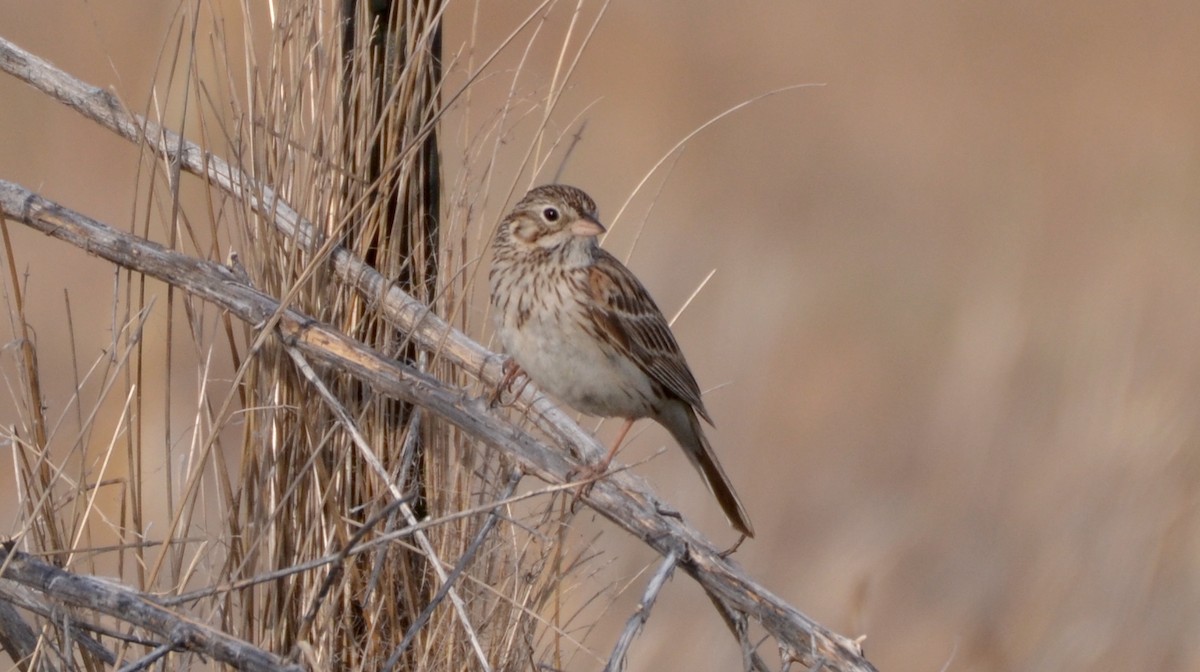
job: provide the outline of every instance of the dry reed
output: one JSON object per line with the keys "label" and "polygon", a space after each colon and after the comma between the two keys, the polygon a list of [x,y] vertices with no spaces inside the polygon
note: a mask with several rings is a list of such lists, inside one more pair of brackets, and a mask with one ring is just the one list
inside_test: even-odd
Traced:
{"label": "dry reed", "polygon": [[[65,404],[48,403],[12,245],[6,240],[10,316],[19,349],[3,374],[20,412],[5,437],[13,446],[21,514],[14,537],[22,548],[73,574],[111,576],[206,627],[315,670],[567,669],[607,659],[585,641],[612,587],[588,585],[596,551],[568,533],[572,515],[554,495],[520,499],[521,473],[503,456],[431,413],[378,394],[351,375],[311,369],[280,343],[212,306],[130,270],[119,273],[112,294],[111,342],[97,354],[84,351],[67,301],[63,327],[73,345],[73,397]],[[144,146],[131,231],[198,258],[225,262],[243,279],[285,305],[453,385],[470,389],[475,378],[429,349],[416,349],[352,286],[335,281],[327,262],[334,245],[344,246],[466,331],[480,331],[471,320],[478,251],[491,226],[477,217],[493,179],[486,149],[496,153],[514,124],[536,109],[542,117],[525,162],[536,175],[562,140],[544,133],[555,102],[579,55],[571,26],[563,40],[561,69],[540,106],[512,106],[488,116],[443,204],[435,137],[446,104],[469,105],[469,83],[488,64],[448,59],[471,73],[464,91],[444,92],[435,48],[442,4],[411,2],[386,25],[373,24],[360,3],[344,50],[336,47],[342,24],[334,6],[297,1],[274,4],[269,18],[247,4],[238,17],[201,2],[179,13],[159,71],[164,95],[151,101],[146,115],[191,134],[208,153],[228,159],[251,183],[265,185],[317,228],[323,247],[302,245],[240,199],[186,173]],[[178,641],[152,642],[118,618],[101,637],[45,626],[21,669],[100,669],[112,663],[189,669],[206,665]],[[678,558],[673,554],[656,575],[649,603]],[[721,612],[744,637],[746,623],[738,613]],[[53,571],[14,556],[14,569]],[[434,521],[414,533],[397,534],[422,520]],[[39,601],[20,604],[38,614]],[[623,646],[640,624],[632,620]],[[622,665],[623,648],[609,665]]]}

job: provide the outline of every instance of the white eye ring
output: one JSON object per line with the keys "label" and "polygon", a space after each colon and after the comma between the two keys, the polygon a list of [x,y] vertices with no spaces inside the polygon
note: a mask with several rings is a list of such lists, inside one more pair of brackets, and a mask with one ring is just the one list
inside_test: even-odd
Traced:
{"label": "white eye ring", "polygon": [[545,220],[552,223],[558,221],[560,217],[560,212],[556,208],[549,206],[542,210],[542,215]]}

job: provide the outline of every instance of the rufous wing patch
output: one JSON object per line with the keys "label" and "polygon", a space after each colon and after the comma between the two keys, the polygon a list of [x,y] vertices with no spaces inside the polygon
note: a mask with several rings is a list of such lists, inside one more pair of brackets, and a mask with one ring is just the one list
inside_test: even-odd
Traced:
{"label": "rufous wing patch", "polygon": [[631,344],[630,337],[621,321],[614,313],[611,298],[618,292],[616,284],[611,277],[600,268],[593,265],[588,272],[588,289],[592,299],[590,310],[596,322],[614,342],[618,344],[622,351],[626,353],[630,352]]}

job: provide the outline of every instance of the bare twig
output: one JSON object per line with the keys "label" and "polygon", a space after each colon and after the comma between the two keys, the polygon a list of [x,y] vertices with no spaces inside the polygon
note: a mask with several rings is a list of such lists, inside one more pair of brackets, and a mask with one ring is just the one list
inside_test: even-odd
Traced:
{"label": "bare twig", "polygon": [[259,672],[302,672],[302,667],[288,664],[276,656],[214,628],[186,619],[155,603],[150,596],[117,583],[67,572],[14,549],[11,542],[0,546],[0,577],[35,589],[51,599],[69,606],[91,610],[114,617],[158,635],[172,649],[200,653],[238,669]]}
{"label": "bare twig", "polygon": [[[9,603],[0,601],[0,648],[6,651],[22,672],[27,672],[32,669],[30,665],[37,647],[37,636],[30,625],[25,622],[17,610]],[[35,669],[54,670],[47,662],[43,662],[42,667]]]}
{"label": "bare twig", "polygon": [[[58,603],[49,601],[42,595],[34,590],[20,584],[0,582],[0,603],[7,602],[25,609],[57,625],[70,617],[65,607]],[[96,622],[90,622],[75,616],[71,623],[75,628],[119,641],[148,646],[154,643],[150,640],[135,636],[127,632],[108,627]],[[104,646],[96,637],[75,631],[73,635],[74,640],[98,660],[107,664],[115,664],[117,660],[115,654]]]}
{"label": "bare twig", "polygon": [[635,613],[629,618],[605,667],[603,672],[620,672],[626,669],[627,653],[634,639],[641,631],[648,620],[650,612],[659,593],[672,573],[679,559],[678,554],[673,550],[661,563],[659,568],[651,578],[646,587]]}
{"label": "bare twig", "polygon": [[117,672],[139,672],[148,668],[156,662],[160,660],[177,648],[177,643],[168,643],[159,646],[154,649],[147,655],[142,658],[127,665],[121,667]]}
{"label": "bare twig", "polygon": [[[501,517],[498,513],[498,508],[502,505],[498,503],[492,510],[479,530],[448,576],[447,580],[430,601],[423,609],[405,634],[404,638],[384,665],[383,669],[390,672],[421,629],[426,625],[434,610],[443,601],[456,580],[473,562],[482,546]],[[521,478],[520,471],[513,471],[500,497],[501,501],[512,495]]]}
{"label": "bare twig", "polygon": [[769,672],[769,668],[757,651],[756,645],[750,641],[748,632],[749,624],[745,613],[731,608],[727,602],[714,598],[710,592],[709,596],[715,608],[739,643],[741,651],[744,670],[753,670],[757,672]]}

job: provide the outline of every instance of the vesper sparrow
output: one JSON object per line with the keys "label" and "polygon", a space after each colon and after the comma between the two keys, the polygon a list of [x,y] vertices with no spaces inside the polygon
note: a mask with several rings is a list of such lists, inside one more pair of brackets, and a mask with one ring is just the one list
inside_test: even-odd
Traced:
{"label": "vesper sparrow", "polygon": [[[544,390],[579,411],[593,415],[628,419],[612,448],[596,470],[602,475],[635,419],[650,417],[668,430],[703,477],[735,529],[753,537],[753,525],[702,430],[696,414],[713,424],[702,402],[699,387],[661,311],[632,272],[598,245],[596,236],[604,232],[593,200],[580,189],[563,185],[546,185],[531,190],[502,221],[493,245],[494,259],[489,278],[497,333],[505,350],[525,374]],[[510,382],[516,369],[509,366],[502,388]]]}

